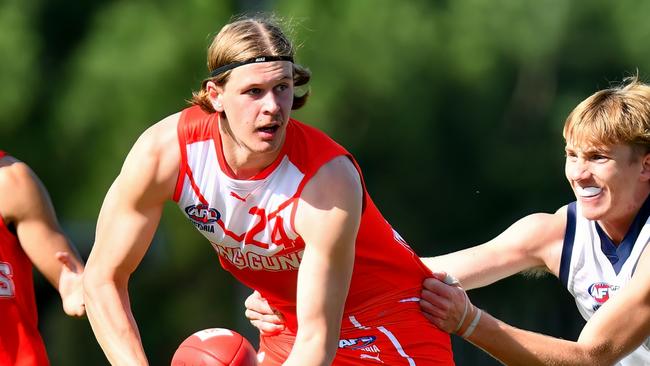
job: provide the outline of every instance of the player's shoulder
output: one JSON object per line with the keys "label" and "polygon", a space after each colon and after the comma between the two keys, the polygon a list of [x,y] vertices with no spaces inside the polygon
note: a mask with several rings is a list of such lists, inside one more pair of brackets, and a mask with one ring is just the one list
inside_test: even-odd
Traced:
{"label": "player's shoulder", "polygon": [[[128,154],[120,173],[120,180],[125,181],[127,186],[137,185],[143,189],[162,186],[165,191],[172,191],[179,168],[180,162],[180,153],[178,145],[177,127],[181,112],[166,117],[148,128],[140,135]],[[140,189],[132,187],[128,189]]]}
{"label": "player's shoulder", "polygon": [[0,159],[0,192],[14,192],[24,186],[30,186],[35,184],[35,175],[31,168],[25,163],[11,156],[6,156]]}
{"label": "player's shoulder", "polygon": [[359,174],[353,163],[349,157],[345,155],[341,155],[334,157],[319,168],[312,180],[316,181],[320,187],[328,187],[328,190],[335,190],[338,188],[344,189],[353,186],[360,186],[360,179]]}
{"label": "player's shoulder", "polygon": [[514,232],[525,238],[524,242],[531,246],[539,248],[563,242],[566,229],[567,221],[567,216],[566,205],[552,213],[539,212],[528,215],[516,222],[513,226]]}
{"label": "player's shoulder", "polygon": [[515,243],[519,243],[519,248],[530,256],[540,259],[551,273],[558,275],[561,256],[566,228],[566,207],[562,207],[553,213],[540,212],[531,214],[521,219],[506,231],[516,238]]}
{"label": "player's shoulder", "polygon": [[141,134],[136,143],[147,149],[159,149],[169,147],[171,142],[175,142],[177,139],[177,128],[180,118],[181,112],[177,112],[162,119],[149,127]]}
{"label": "player's shoulder", "polygon": [[180,116],[180,112],[168,116],[147,128],[137,139],[129,153],[127,160],[138,160],[142,162],[146,160],[162,161],[167,160],[173,160],[178,158],[177,135],[177,127]]}
{"label": "player's shoulder", "polygon": [[567,205],[558,208],[555,212],[550,213],[544,212],[539,212],[531,214],[527,216],[523,219],[529,224],[540,229],[557,229],[559,228],[563,230],[564,226],[566,226],[567,214]]}
{"label": "player's shoulder", "polygon": [[354,165],[348,156],[342,155],[334,158],[322,165],[313,177],[308,182],[301,196],[303,200],[310,202],[315,206],[324,205],[324,207],[333,203],[342,204],[344,208],[357,202],[362,202],[362,197],[363,191],[360,176]]}
{"label": "player's shoulder", "polygon": [[27,164],[19,160],[9,156],[5,156],[0,161],[0,209],[5,216],[10,216],[18,210],[21,210],[30,206],[30,202],[40,197],[39,190],[39,185],[36,175]]}

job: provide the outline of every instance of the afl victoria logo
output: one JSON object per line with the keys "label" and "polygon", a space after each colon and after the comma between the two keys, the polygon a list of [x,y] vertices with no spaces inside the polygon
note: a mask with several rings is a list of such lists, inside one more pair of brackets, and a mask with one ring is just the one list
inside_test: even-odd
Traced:
{"label": "afl victoria logo", "polygon": [[221,215],[215,208],[211,208],[207,205],[203,204],[199,204],[197,205],[191,205],[186,207],[185,211],[189,219],[196,223],[201,224],[208,224],[217,222],[220,219]]}
{"label": "afl victoria logo", "polygon": [[610,296],[610,292],[612,289],[608,283],[602,282],[597,282],[588,287],[588,292],[590,295],[597,303],[602,304],[608,300]]}
{"label": "afl victoria logo", "polygon": [[369,335],[371,336],[363,336],[358,338],[344,339],[339,340],[339,348],[349,349],[354,350],[361,349],[370,346],[376,340],[375,336]]}

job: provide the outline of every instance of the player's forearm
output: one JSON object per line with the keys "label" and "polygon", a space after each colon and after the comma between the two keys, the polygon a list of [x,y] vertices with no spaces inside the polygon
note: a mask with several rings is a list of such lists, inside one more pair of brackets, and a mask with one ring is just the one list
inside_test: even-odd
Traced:
{"label": "player's forearm", "polygon": [[483,312],[475,331],[466,339],[507,365],[533,366],[538,365],[577,365],[612,365],[615,361],[611,356],[611,352],[584,344],[551,337],[544,335],[512,327]]}
{"label": "player's forearm", "polygon": [[311,336],[304,336],[298,335],[288,358],[282,366],[330,366],[335,356],[337,345],[337,337],[333,337],[328,342],[322,331],[317,333],[312,333]]}
{"label": "player's forearm", "polygon": [[132,366],[133,365],[144,366],[148,365],[135,320],[131,312],[126,285],[121,291],[114,283],[97,280],[91,276],[84,279],[84,294],[87,314],[94,333],[101,347],[110,363],[115,366],[124,365]]}
{"label": "player's forearm", "polygon": [[460,281],[463,288],[468,290],[485,286],[499,279],[491,275],[487,276],[485,271],[481,271],[482,262],[474,258],[476,257],[465,250],[435,257],[421,258],[422,262],[433,272],[439,272],[443,271],[453,276]]}

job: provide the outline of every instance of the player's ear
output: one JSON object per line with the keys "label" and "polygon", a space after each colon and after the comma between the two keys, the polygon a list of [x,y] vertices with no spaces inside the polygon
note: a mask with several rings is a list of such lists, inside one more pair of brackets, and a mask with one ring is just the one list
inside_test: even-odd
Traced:
{"label": "player's ear", "polygon": [[645,152],[641,157],[641,177],[644,181],[649,182],[650,182],[650,152]]}
{"label": "player's ear", "polygon": [[216,112],[223,112],[223,106],[221,100],[223,92],[223,87],[218,85],[211,81],[206,83],[206,89],[208,93],[209,98],[212,103],[212,105]]}

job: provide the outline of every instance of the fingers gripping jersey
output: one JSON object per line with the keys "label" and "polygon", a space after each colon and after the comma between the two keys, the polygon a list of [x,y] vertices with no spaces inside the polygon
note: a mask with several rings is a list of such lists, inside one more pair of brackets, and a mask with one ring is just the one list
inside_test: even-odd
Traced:
{"label": "fingers gripping jersey", "polygon": [[[41,366],[49,364],[47,358],[45,348],[37,328],[37,312],[33,285],[32,264],[20,245],[16,236],[7,226],[0,210],[0,366]],[[0,159],[7,155],[0,151]]]}
{"label": "fingers gripping jersey", "polygon": [[[631,280],[641,255],[650,240],[650,200],[646,200],[634,221],[628,233],[615,251],[617,260],[609,260],[608,248],[613,248],[605,234],[598,226],[597,222],[586,219],[580,212],[580,206],[574,202],[568,205],[567,216],[567,226],[562,255],[560,270],[560,279],[574,297],[578,309],[585,320],[589,320],[602,305],[617,294]],[[650,364],[650,339],[646,339],[642,345],[629,355],[616,364],[621,366],[644,365]]]}
{"label": "fingers gripping jersey", "polygon": [[[178,132],[181,155],[181,164],[174,199],[191,223],[208,239],[219,256],[220,264],[244,284],[257,290],[284,314],[291,335],[297,331],[296,310],[297,274],[306,244],[294,227],[297,206],[303,189],[320,167],[338,156],[347,156],[356,165],[351,155],[322,132],[292,119],[288,123],[284,145],[276,160],[256,176],[247,180],[235,180],[223,156],[217,114],[207,114],[195,106],[183,111],[179,121]],[[352,318],[370,329],[380,329],[383,321],[406,309],[412,309],[417,304],[422,282],[429,272],[419,259],[379,213],[364,187],[364,207],[355,247],[355,261],[350,288],[344,311],[344,319]],[[404,320],[410,319],[421,328],[411,330],[425,340],[428,354],[440,354],[439,362],[418,364],[453,364],[449,336],[436,329],[418,312],[404,312]],[[363,338],[354,322],[343,321],[341,339]],[[404,349],[393,348],[392,353],[409,366],[409,349],[407,344]],[[368,360],[378,355],[367,353]],[[280,360],[289,353],[281,351]],[[368,344],[367,350],[378,350]]]}

